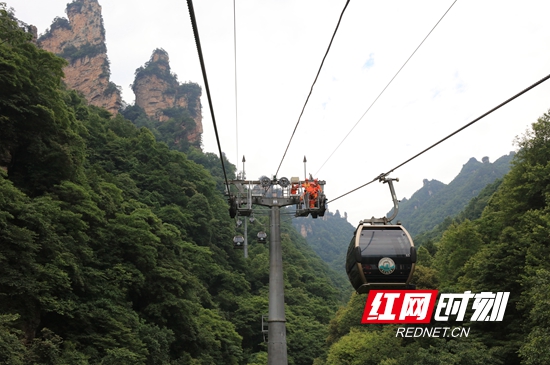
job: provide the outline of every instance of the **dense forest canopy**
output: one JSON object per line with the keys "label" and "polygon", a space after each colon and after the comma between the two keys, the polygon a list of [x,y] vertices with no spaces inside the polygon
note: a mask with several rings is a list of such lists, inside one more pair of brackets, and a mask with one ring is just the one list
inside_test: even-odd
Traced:
{"label": "dense forest canopy", "polygon": [[[178,145],[176,150],[157,140],[153,131],[135,126],[121,114],[114,117],[105,110],[91,106],[76,92],[64,88],[62,79],[64,60],[36,47],[4,4],[0,7],[0,215],[0,364],[264,364],[266,357],[266,346],[261,330],[261,316],[267,313],[268,269],[268,249],[263,245],[252,245],[248,261],[233,247],[232,238],[236,233],[220,188],[219,160],[195,147]],[[289,364],[305,365],[326,354],[325,339],[328,334],[328,324],[339,303],[339,293],[328,276],[330,269],[314,253],[287,221],[281,225],[284,258]],[[250,229],[251,241],[257,232],[269,225],[267,216],[261,216]]]}

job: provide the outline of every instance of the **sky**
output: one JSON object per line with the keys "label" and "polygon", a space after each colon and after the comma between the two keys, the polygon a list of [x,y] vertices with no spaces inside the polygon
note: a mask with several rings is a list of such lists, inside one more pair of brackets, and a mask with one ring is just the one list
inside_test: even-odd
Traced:
{"label": "sky", "polygon": [[[388,171],[542,78],[550,74],[550,2],[537,0],[516,1],[504,0],[458,0],[420,48],[367,113],[369,107],[455,0],[381,1],[351,0],[284,160],[283,155],[325,53],[346,0],[235,0],[236,24],[234,29],[233,0],[194,1],[195,10],[221,146],[228,158],[242,170],[241,156],[246,156],[246,178],[251,179],[274,175],[282,161],[278,177],[304,176],[303,156],[307,156],[306,172],[324,181],[330,212],[348,213],[348,221],[353,225],[366,218],[384,216],[393,206],[387,185],[375,183],[334,201],[330,201]],[[162,48],[168,52],[172,70],[181,82],[192,81],[204,86],[186,1],[99,0],[103,14],[112,81],[123,88],[123,100],[132,105],[134,97],[130,87],[136,69],[148,61],[154,49]],[[480,161],[486,155],[492,161],[517,149],[513,141],[550,108],[550,80],[541,85],[389,175],[401,179],[395,186],[398,198],[408,198],[422,186],[423,179],[434,179],[448,184],[472,156]],[[44,33],[56,16],[64,17],[67,0],[5,0],[21,21],[37,26],[39,34]],[[211,115],[203,86],[203,150],[218,154]]]}

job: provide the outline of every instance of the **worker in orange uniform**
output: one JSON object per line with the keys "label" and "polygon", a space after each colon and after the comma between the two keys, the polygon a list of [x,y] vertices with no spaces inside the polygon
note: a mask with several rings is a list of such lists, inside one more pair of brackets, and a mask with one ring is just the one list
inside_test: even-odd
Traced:
{"label": "worker in orange uniform", "polygon": [[318,185],[318,179],[314,179],[314,180],[310,182],[307,178],[304,183],[301,185],[304,187],[304,191],[308,194],[309,202],[309,208],[314,210],[318,196],[318,192],[321,190],[319,183]]}
{"label": "worker in orange uniform", "polygon": [[301,203],[302,203],[307,192],[307,190],[309,186],[309,180],[306,178],[304,182],[303,182],[301,186],[303,187],[303,192],[300,198]]}

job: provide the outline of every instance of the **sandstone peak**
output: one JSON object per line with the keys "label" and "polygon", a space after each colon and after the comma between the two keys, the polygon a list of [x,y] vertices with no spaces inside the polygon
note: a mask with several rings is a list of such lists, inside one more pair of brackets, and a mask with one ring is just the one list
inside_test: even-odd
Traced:
{"label": "sandstone peak", "polygon": [[114,114],[118,112],[122,104],[120,92],[117,86],[109,80],[110,74],[109,62],[106,54],[105,33],[101,11],[101,7],[97,0],[76,0],[68,4],[66,11],[68,19],[56,17],[47,32],[38,39],[38,44],[41,48],[54,53],[66,59],[70,64],[64,68],[65,78],[64,80],[68,87],[81,92],[90,104],[102,107]]}
{"label": "sandstone peak", "polygon": [[160,122],[168,121],[171,117],[171,109],[185,109],[193,120],[192,125],[184,125],[180,126],[187,132],[187,138],[190,143],[195,144],[200,144],[200,140],[202,133],[202,116],[200,98],[202,91],[199,85],[191,82],[185,83],[179,83],[175,74],[171,73],[168,53],[162,49],[155,49],[152,54],[149,61],[143,66],[136,70],[136,76],[132,88],[135,94],[135,104],[144,110],[147,116]]}

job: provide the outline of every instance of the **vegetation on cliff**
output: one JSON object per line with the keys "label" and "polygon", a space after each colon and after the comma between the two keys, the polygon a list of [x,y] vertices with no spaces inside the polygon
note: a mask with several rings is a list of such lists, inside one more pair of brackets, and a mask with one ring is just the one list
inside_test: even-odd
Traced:
{"label": "vegetation on cliff", "polygon": [[164,49],[158,48],[154,50],[152,55],[149,61],[145,63],[145,65],[140,67],[136,69],[135,74],[135,80],[151,76],[155,76],[162,80],[166,81],[168,84],[172,84],[177,83],[177,75],[171,72],[169,61],[168,54]]}
{"label": "vegetation on cliff", "polygon": [[59,29],[63,29],[70,30],[71,26],[68,20],[68,19],[61,17],[56,17],[52,23],[50,27],[43,36],[44,37],[50,37],[55,30]]}
{"label": "vegetation on cliff", "polygon": [[63,52],[59,55],[72,63],[79,59],[86,57],[91,58],[101,54],[105,54],[107,50],[105,43],[95,44],[86,43],[78,48],[71,44],[70,44],[63,48]]}

